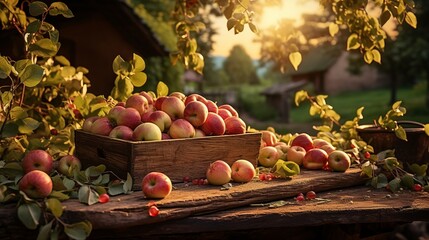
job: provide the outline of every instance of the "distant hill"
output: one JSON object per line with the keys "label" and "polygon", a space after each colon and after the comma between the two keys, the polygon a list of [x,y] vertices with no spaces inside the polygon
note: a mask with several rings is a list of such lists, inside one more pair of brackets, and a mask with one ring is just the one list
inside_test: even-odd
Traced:
{"label": "distant hill", "polygon": [[[223,68],[223,62],[225,61],[226,57],[222,56],[214,56],[212,57],[215,67],[215,68],[219,69]],[[253,60],[254,65],[257,70],[257,75],[261,77],[263,75],[264,75],[267,70],[267,68],[265,67],[259,67],[259,60],[255,60],[257,59]]]}

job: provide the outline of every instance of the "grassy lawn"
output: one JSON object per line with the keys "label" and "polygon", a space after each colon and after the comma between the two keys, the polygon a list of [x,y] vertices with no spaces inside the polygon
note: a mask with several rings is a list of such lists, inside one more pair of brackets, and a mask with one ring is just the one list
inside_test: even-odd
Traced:
{"label": "grassy lawn", "polygon": [[[368,90],[356,92],[343,93],[335,96],[330,96],[326,99],[327,103],[331,105],[337,113],[341,115],[341,123],[354,118],[356,114],[356,110],[360,107],[364,107],[363,114],[364,118],[359,122],[362,124],[372,123],[373,119],[377,119],[380,115],[384,115],[391,107],[389,103],[390,95],[390,89],[379,89],[375,90]],[[263,129],[269,126],[273,126],[280,133],[307,131],[311,131],[311,126],[321,124],[319,116],[311,117],[308,112],[310,106],[306,103],[304,103],[297,107],[293,104],[291,115],[291,124],[286,124],[273,120],[269,120],[257,122],[252,122],[253,126],[258,129]],[[425,86],[420,85],[413,88],[403,88],[398,91],[397,99],[402,101],[402,106],[407,109],[407,113],[401,120],[411,120],[429,124],[429,110],[425,106]]]}

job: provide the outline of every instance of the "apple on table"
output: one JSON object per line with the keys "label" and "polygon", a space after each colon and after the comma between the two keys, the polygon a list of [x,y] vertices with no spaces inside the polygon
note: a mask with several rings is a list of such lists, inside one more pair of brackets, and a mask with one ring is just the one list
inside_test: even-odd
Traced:
{"label": "apple on table", "polygon": [[239,159],[235,161],[234,161],[232,165],[231,166],[231,177],[234,182],[245,183],[250,182],[256,175],[256,170],[254,166],[249,160],[243,159]]}
{"label": "apple on table", "polygon": [[48,197],[52,191],[53,187],[53,183],[51,177],[46,173],[42,171],[38,170],[32,170],[24,175],[19,181],[18,186],[19,190],[25,193],[28,197],[37,199],[42,198]]}
{"label": "apple on table", "polygon": [[258,160],[257,158],[259,165],[260,165],[264,167],[270,168],[274,166],[275,164],[279,159],[279,155],[277,149],[273,146],[266,146],[261,148],[258,155]]}
{"label": "apple on table", "polygon": [[332,171],[343,172],[350,168],[351,164],[351,160],[349,155],[345,152],[341,150],[333,150],[328,156],[328,163],[329,167]]}
{"label": "apple on table", "polygon": [[62,174],[68,177],[72,177],[73,176],[75,171],[77,171],[77,172],[81,170],[81,163],[80,159],[73,155],[65,155],[58,160],[57,171]]}
{"label": "apple on table", "polygon": [[27,173],[34,170],[39,170],[44,172],[48,174],[52,171],[53,167],[53,158],[47,151],[39,149],[34,149],[36,150],[32,150],[28,151],[22,160],[22,167],[24,171],[24,173]]}
{"label": "apple on table", "polygon": [[142,182],[142,191],[144,195],[146,198],[155,199],[159,199],[167,197],[172,191],[172,183],[170,178],[165,174],[161,172],[159,172],[153,171],[155,172],[150,172],[143,177]]}
{"label": "apple on table", "polygon": [[303,164],[304,168],[313,170],[322,169],[323,169],[328,162],[328,154],[322,149],[317,148],[313,148],[306,152],[306,153],[303,160]]}
{"label": "apple on table", "polygon": [[231,168],[228,163],[222,160],[217,160],[213,162],[212,162],[207,169],[206,173],[206,177],[209,184],[214,185],[222,185],[226,184],[230,182],[232,178],[231,177],[232,172]]}

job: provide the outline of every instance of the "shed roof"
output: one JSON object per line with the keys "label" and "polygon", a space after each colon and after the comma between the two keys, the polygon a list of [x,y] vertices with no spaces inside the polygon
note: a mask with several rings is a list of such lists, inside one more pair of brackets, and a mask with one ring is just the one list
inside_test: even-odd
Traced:
{"label": "shed roof", "polygon": [[306,84],[308,82],[303,80],[302,81],[284,82],[276,83],[272,85],[272,86],[265,89],[262,93],[264,95],[280,95],[289,92],[294,91],[299,88],[300,88]]}

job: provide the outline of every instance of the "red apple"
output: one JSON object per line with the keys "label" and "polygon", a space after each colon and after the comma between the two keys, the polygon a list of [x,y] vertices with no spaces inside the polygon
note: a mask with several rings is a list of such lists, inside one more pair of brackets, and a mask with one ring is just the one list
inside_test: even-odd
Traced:
{"label": "red apple", "polygon": [[167,133],[162,133],[162,137],[161,138],[162,140],[171,139],[171,136]]}
{"label": "red apple", "polygon": [[214,185],[223,185],[229,183],[231,180],[231,167],[225,161],[221,160],[216,160],[210,164],[206,172],[206,177],[209,184]]}
{"label": "red apple", "polygon": [[85,119],[83,124],[82,126],[82,130],[88,132],[90,132],[90,129],[94,121],[95,121],[99,118],[101,117],[98,116],[91,116],[93,117],[89,117]]}
{"label": "red apple", "polygon": [[323,149],[313,148],[306,152],[306,153],[303,160],[303,164],[304,168],[314,170],[319,169],[323,169],[323,167],[327,164],[328,160],[328,154]]}
{"label": "red apple", "polygon": [[171,125],[169,130],[169,134],[173,139],[184,138],[193,138],[195,135],[195,129],[192,125],[191,123],[184,119],[178,119],[174,121],[173,121]]}
{"label": "red apple", "polygon": [[330,169],[334,171],[340,172],[344,172],[348,169],[350,168],[351,162],[350,156],[345,152],[341,150],[333,150],[328,156],[328,164]]}
{"label": "red apple", "polygon": [[225,109],[220,109],[219,107],[218,111],[218,115],[220,115],[224,120],[229,117],[233,116],[229,110]]}
{"label": "red apple", "polygon": [[93,122],[90,128],[90,132],[96,134],[106,136],[108,136],[110,132],[114,127],[113,123],[112,122],[108,117],[101,117],[99,118]]}
{"label": "red apple", "polygon": [[133,129],[130,128],[130,127],[122,125],[118,125],[111,130],[109,134],[109,137],[126,140],[132,140],[133,138]]}
{"label": "red apple", "polygon": [[48,196],[49,196],[52,191],[53,187],[53,183],[51,177],[46,173],[42,171],[38,170],[34,170],[27,173],[20,179],[19,184],[19,190],[25,193],[28,197],[33,198],[44,198]]}
{"label": "red apple", "polygon": [[184,93],[176,91],[177,92],[172,92],[168,95],[171,96],[176,97],[183,101],[184,102],[186,98],[186,95]]}
{"label": "red apple", "polygon": [[234,162],[231,166],[231,177],[233,181],[238,182],[244,183],[249,182],[256,176],[256,170],[254,166],[250,161],[243,159],[239,159]]}
{"label": "red apple", "polygon": [[35,150],[31,150],[26,154],[22,160],[22,167],[24,171],[24,173],[27,173],[34,170],[39,170],[44,172],[48,174],[52,171],[53,167],[53,159],[51,155],[47,152],[44,150],[37,149]]}
{"label": "red apple", "polygon": [[300,134],[299,134],[293,138],[290,144],[292,146],[300,146],[304,148],[307,152],[311,149],[314,148],[313,145],[313,140],[310,135],[309,135],[306,133],[302,133]]}
{"label": "red apple", "polygon": [[154,103],[154,96],[153,96],[149,93],[145,91],[142,91],[138,93],[143,96],[147,99],[147,100],[149,107],[153,107]]}
{"label": "red apple", "polygon": [[326,151],[328,155],[333,151],[337,149],[333,146],[333,145],[329,143],[330,144],[323,145],[318,148],[325,150]]}
{"label": "red apple", "polygon": [[57,171],[62,174],[68,177],[70,177],[74,176],[74,172],[77,171],[77,172],[81,170],[81,161],[76,156],[72,155],[66,155],[62,157],[59,160],[57,167]]}
{"label": "red apple", "polygon": [[117,102],[115,106],[120,106],[125,107],[125,102],[121,101],[119,102]]}
{"label": "red apple", "polygon": [[108,114],[107,115],[107,116],[109,119],[110,120],[116,124],[117,124],[119,113],[123,111],[125,108],[125,107],[117,105],[115,106],[109,110]]}
{"label": "red apple", "polygon": [[146,174],[142,180],[142,191],[144,195],[146,198],[157,199],[165,198],[166,197],[171,193],[172,189],[172,183],[169,177],[163,173],[159,172],[148,172],[150,173]]}
{"label": "red apple", "polygon": [[296,163],[301,166],[302,164],[303,166],[303,161],[306,154],[306,150],[303,147],[299,146],[291,146],[288,151],[286,156],[286,160],[288,161],[292,161]]}
{"label": "red apple", "polygon": [[273,167],[278,160],[279,159],[279,155],[277,149],[273,146],[265,146],[260,149],[258,156],[258,162],[261,166],[269,168]]}
{"label": "red apple", "polygon": [[167,132],[170,127],[172,123],[172,121],[169,115],[165,112],[160,110],[156,110],[150,114],[147,120],[149,120],[146,122],[151,122],[155,124],[159,127],[162,132]]}
{"label": "red apple", "polygon": [[206,98],[201,95],[196,93],[193,93],[187,96],[186,97],[184,102],[186,106],[189,102],[195,101],[199,101],[204,103],[205,104],[207,100]]}
{"label": "red apple", "polygon": [[261,130],[261,147],[268,146],[274,146],[278,141],[277,137],[274,132],[267,130]]}
{"label": "red apple", "polygon": [[314,140],[313,138],[313,147],[316,148],[320,148],[325,145],[332,144],[324,139],[319,138],[315,138]]}
{"label": "red apple", "polygon": [[217,114],[218,112],[218,108],[217,104],[213,101],[211,100],[207,100],[205,103],[205,104],[207,107],[209,112],[212,112]]}
{"label": "red apple", "polygon": [[226,129],[225,123],[223,119],[218,114],[211,112],[209,112],[206,120],[202,126],[200,127],[207,136],[214,135],[222,135],[225,133]]}
{"label": "red apple", "polygon": [[140,141],[149,141],[162,140],[162,133],[159,127],[155,124],[150,122],[145,122],[147,123],[142,123],[135,128],[133,132],[133,140]]}
{"label": "red apple", "polygon": [[184,119],[185,119],[191,123],[194,127],[198,127],[202,125],[206,120],[208,115],[208,110],[207,106],[203,103],[199,101],[194,101],[189,103],[185,106],[184,113]]}
{"label": "red apple", "polygon": [[119,112],[116,124],[118,125],[126,126],[134,130],[138,125],[142,123],[140,113],[134,108],[131,107],[123,109],[121,112]]}
{"label": "red apple", "polygon": [[229,111],[233,116],[237,116],[238,117],[239,115],[235,108],[233,107],[229,104],[223,104],[219,106],[218,109],[218,110],[223,109],[225,109]]}
{"label": "red apple", "polygon": [[149,109],[147,112],[142,115],[141,116],[141,122],[149,122],[149,118],[151,114],[155,111],[157,111],[159,110]]}
{"label": "red apple", "polygon": [[161,108],[163,101],[168,97],[166,96],[162,96],[157,98],[156,99],[154,102],[154,106],[156,110],[161,110]]}
{"label": "red apple", "polygon": [[225,132],[225,134],[242,134],[246,133],[246,124],[241,118],[234,116],[230,116],[232,117],[229,117],[224,120],[226,129]]}
{"label": "red apple", "polygon": [[142,115],[149,110],[149,104],[147,98],[139,94],[134,94],[127,98],[127,99],[125,103],[125,107],[128,108],[133,108],[137,110],[139,112],[140,116]]}
{"label": "red apple", "polygon": [[170,96],[163,100],[161,107],[161,110],[167,113],[170,117],[172,121],[176,120],[177,119],[183,118],[184,111],[185,107],[185,105],[183,101],[176,97],[175,97]]}

